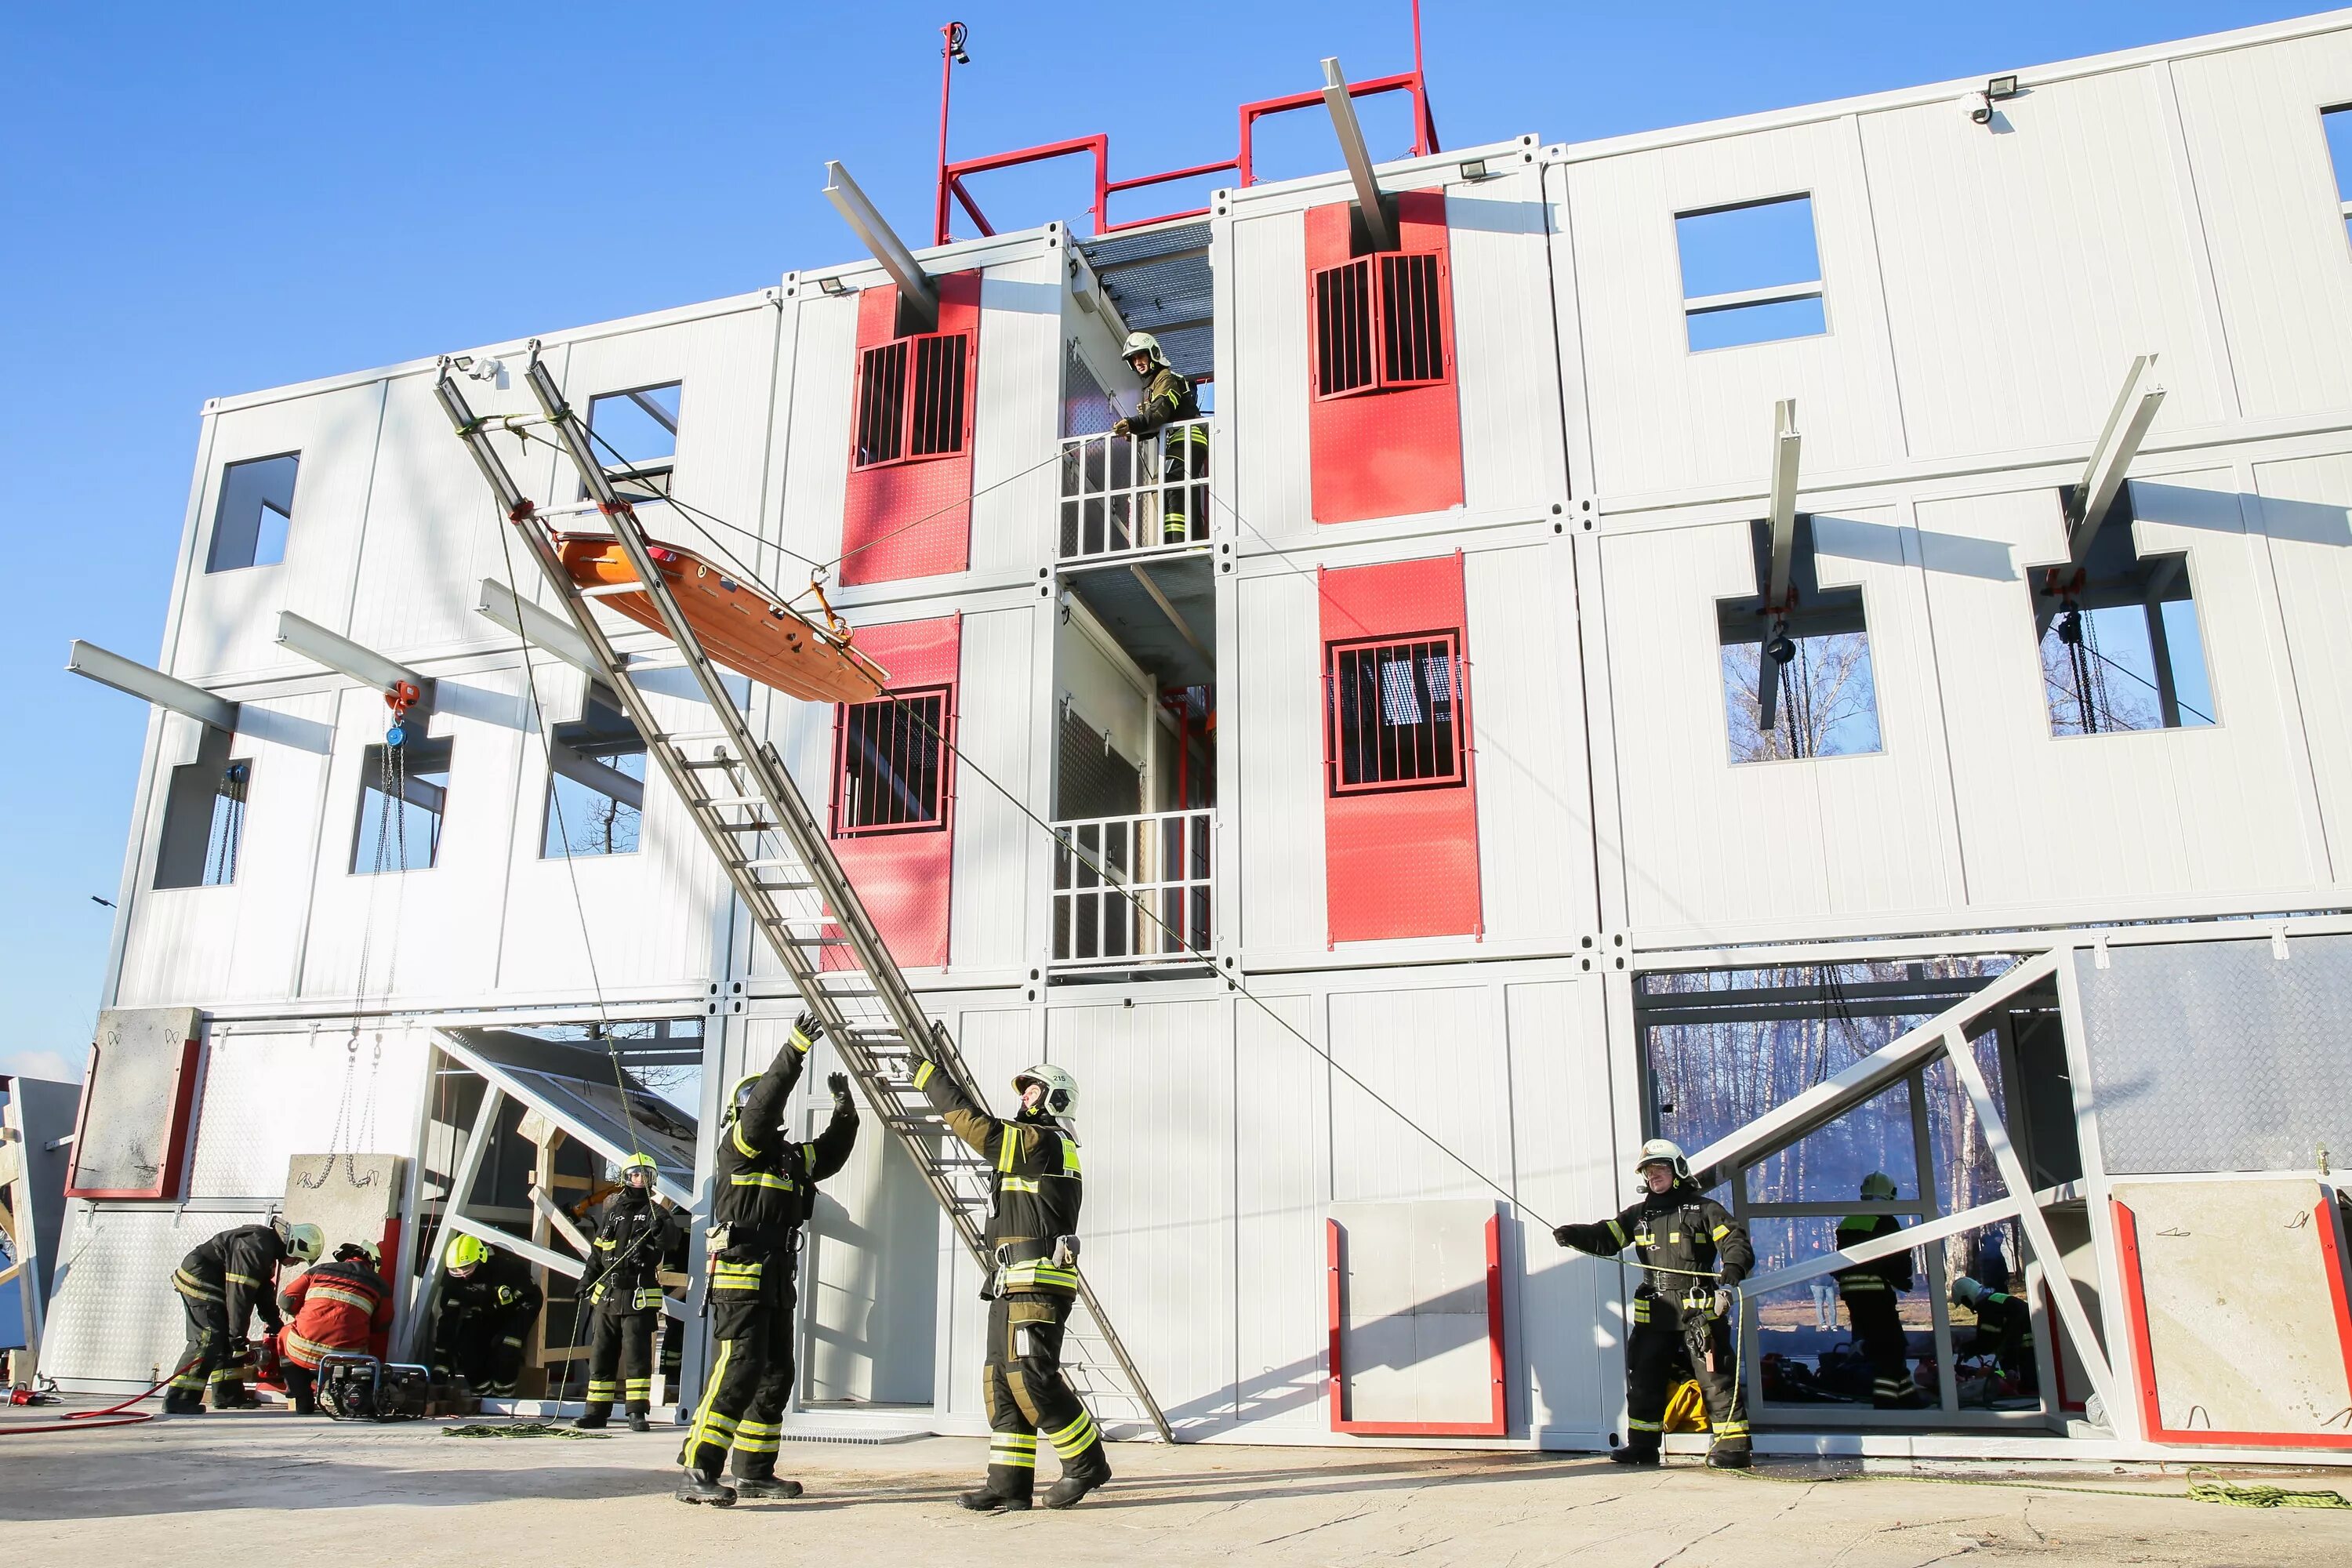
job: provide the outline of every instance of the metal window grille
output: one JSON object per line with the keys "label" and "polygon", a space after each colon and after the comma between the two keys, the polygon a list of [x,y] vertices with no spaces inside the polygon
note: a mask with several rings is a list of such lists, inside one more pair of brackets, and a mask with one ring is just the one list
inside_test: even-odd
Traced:
{"label": "metal window grille", "polygon": [[1115,968],[1141,963],[1200,963],[1213,942],[1213,813],[1206,809],[1055,822],[1054,963],[1056,968]]}
{"label": "metal window grille", "polygon": [[1369,389],[1378,384],[1378,371],[1373,353],[1375,308],[1371,288],[1370,257],[1316,273],[1314,289],[1317,328],[1317,395],[1325,398]]}
{"label": "metal window grille", "polygon": [[1444,311],[1444,267],[1441,257],[1432,251],[1366,256],[1314,274],[1313,303],[1316,324],[1316,395],[1324,398],[1445,382],[1449,373]]}
{"label": "metal window grille", "polygon": [[905,692],[877,700],[837,707],[833,834],[836,838],[894,832],[938,830],[946,827],[944,746],[950,689],[944,687]]}
{"label": "metal window grille", "polygon": [[1444,380],[1445,363],[1438,256],[1429,253],[1380,255],[1382,359],[1381,380],[1383,385],[1425,384]]}
{"label": "metal window grille", "polygon": [[1327,686],[1330,785],[1333,794],[1460,785],[1465,782],[1466,728],[1458,632],[1424,633],[1407,639],[1333,643],[1328,648]]}
{"label": "metal window grille", "polygon": [[1208,482],[1208,420],[1174,422],[1146,437],[1126,437],[1106,434],[1066,437],[1061,442],[1060,558],[1069,560],[1167,547],[1186,547],[1209,538],[1211,519]]}
{"label": "metal window grille", "polygon": [[861,353],[855,463],[859,468],[962,452],[968,426],[969,333],[951,333],[905,338],[867,349]]}

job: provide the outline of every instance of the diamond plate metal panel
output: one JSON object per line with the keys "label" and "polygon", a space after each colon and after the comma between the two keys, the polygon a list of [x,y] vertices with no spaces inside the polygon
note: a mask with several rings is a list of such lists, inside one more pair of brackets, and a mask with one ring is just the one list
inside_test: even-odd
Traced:
{"label": "diamond plate metal panel", "polygon": [[283,1194],[290,1158],[299,1153],[343,1152],[406,1153],[414,1143],[416,1109],[422,1099],[424,1046],[406,1032],[361,1037],[354,1051],[347,1031],[312,1034],[216,1034],[209,1043],[191,1178],[191,1196],[229,1198]]}
{"label": "diamond plate metal panel", "polygon": [[2077,955],[2077,968],[2105,1167],[2116,1175],[2307,1169],[2324,1144],[2336,1159],[2352,1148],[2352,1075],[2347,1075],[2344,1019],[2352,1016],[2352,936],[2294,938],[2282,961],[2269,940],[2116,947],[2103,969],[2090,952]]}
{"label": "diamond plate metal panel", "polygon": [[191,1248],[224,1230],[267,1221],[268,1209],[194,1211],[176,1208],[121,1207],[102,1203],[77,1211],[71,1218],[47,1321],[41,1361],[42,1372],[63,1381],[99,1380],[143,1385],[172,1371],[186,1339],[180,1298],[171,1288],[170,1272]]}

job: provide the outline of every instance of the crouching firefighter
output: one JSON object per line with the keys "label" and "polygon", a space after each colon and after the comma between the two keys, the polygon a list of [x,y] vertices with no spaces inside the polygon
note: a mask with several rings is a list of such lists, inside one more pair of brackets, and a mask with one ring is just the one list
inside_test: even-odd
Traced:
{"label": "crouching firefighter", "polygon": [[1644,1186],[1641,1199],[1614,1218],[1598,1224],[1561,1226],[1553,1234],[1559,1244],[1608,1258],[1633,1246],[1644,1276],[1632,1304],[1632,1331],[1627,1353],[1628,1443],[1610,1455],[1615,1463],[1657,1465],[1668,1392],[1685,1356],[1705,1400],[1714,1440],[1706,1463],[1717,1468],[1748,1468],[1751,1443],[1727,1321],[1732,1292],[1753,1268],[1753,1254],[1746,1230],[1696,1185],[1683,1151],[1670,1140],[1654,1139],[1644,1144],[1634,1166]]}
{"label": "crouching firefighter", "polygon": [[592,1430],[607,1426],[616,1394],[622,1398],[631,1431],[648,1431],[654,1336],[665,1302],[658,1271],[682,1262],[684,1229],[652,1191],[657,1166],[653,1157],[639,1151],[622,1162],[622,1187],[603,1206],[583,1284],[593,1317],[585,1410],[574,1426]]}
{"label": "crouching firefighter", "polygon": [[545,1298],[528,1263],[510,1252],[493,1248],[476,1235],[460,1232],[448,1240],[433,1341],[432,1376],[436,1384],[458,1376],[477,1394],[506,1398],[516,1394],[529,1336],[537,1321]]}
{"label": "crouching firefighter", "polygon": [[[1137,413],[1114,423],[1113,434],[1141,438],[1166,431],[1162,460],[1162,542],[1173,545],[1208,537],[1209,434],[1192,382],[1174,370],[1155,335],[1132,331],[1124,342],[1124,358],[1143,384]],[[1137,519],[1138,534],[1145,524]]]}
{"label": "crouching firefighter", "polygon": [[166,1415],[201,1413],[208,1391],[214,1410],[257,1407],[259,1402],[244,1384],[253,1367],[253,1349],[247,1335],[254,1316],[261,1317],[266,1333],[276,1334],[283,1325],[274,1289],[275,1270],[282,1261],[312,1262],[320,1256],[324,1238],[318,1226],[274,1217],[267,1224],[235,1227],[211,1237],[186,1255],[172,1280],[182,1299],[188,1335],[179,1370],[170,1381],[163,1408]]}
{"label": "crouching firefighter", "polygon": [[289,1320],[278,1336],[278,1354],[286,1387],[298,1415],[317,1414],[316,1375],[324,1357],[339,1353],[367,1353],[373,1336],[390,1329],[394,1310],[389,1289],[380,1273],[381,1248],[373,1242],[347,1242],[339,1246],[331,1260],[319,1263],[291,1281],[280,1294],[280,1304]]}
{"label": "crouching firefighter", "polygon": [[[834,1110],[827,1128],[811,1142],[793,1142],[783,1134],[786,1105],[822,1026],[804,1013],[766,1073],[738,1081],[719,1137],[714,1168],[706,1306],[713,1320],[713,1352],[703,1392],[679,1456],[685,1473],[673,1496],[681,1501],[729,1506],[740,1497],[790,1499],[803,1493],[799,1482],[774,1477],[782,1409],[793,1384],[796,1264],[801,1227],[813,1211],[816,1184],[840,1170],[854,1147],[859,1122],[845,1074],[828,1078]],[[731,1448],[732,1487],[719,1480]]]}
{"label": "crouching firefighter", "polygon": [[959,1498],[963,1508],[986,1513],[1031,1508],[1038,1437],[1044,1432],[1061,1459],[1062,1476],[1043,1500],[1046,1508],[1067,1509],[1112,1478],[1097,1423],[1066,1381],[1061,1365],[1064,1331],[1077,1295],[1077,1223],[1083,1198],[1078,1142],[1066,1120],[1074,1114],[1078,1088],[1071,1075],[1051,1065],[1032,1066],[1012,1079],[1022,1107],[1013,1121],[996,1120],[967,1100],[950,1075],[927,1058],[917,1067],[914,1081],[953,1133],[989,1163],[993,1175],[986,1237],[998,1265],[982,1292],[990,1300],[982,1400],[992,1433],[985,1485]]}

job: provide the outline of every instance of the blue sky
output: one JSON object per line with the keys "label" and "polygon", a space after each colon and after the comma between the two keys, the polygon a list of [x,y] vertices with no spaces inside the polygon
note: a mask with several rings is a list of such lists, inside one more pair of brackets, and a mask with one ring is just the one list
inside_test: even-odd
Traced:
{"label": "blue sky", "polygon": [[[16,611],[0,622],[0,725],[28,750],[0,773],[0,818],[17,829],[0,911],[0,975],[13,1008],[0,1069],[78,1077],[100,987],[117,887],[144,721],[136,704],[60,672],[73,636],[145,659],[158,649],[203,399],[761,288],[784,270],[852,256],[852,240],[819,194],[824,159],[841,157],[905,234],[920,235],[929,209],[940,22],[961,14],[975,64],[958,72],[954,150],[960,156],[1108,131],[1115,177],[1230,157],[1239,102],[1314,88],[1326,53],[1360,79],[1405,68],[1411,51],[1408,4],[1198,4],[1160,18],[1131,5],[1059,27],[1029,5],[561,6],[68,5],[23,1],[0,15],[0,57],[12,64],[0,125],[0,456],[12,476]],[[1548,140],[1585,139],[1992,71],[2282,18],[2308,7],[2233,0],[1976,4],[1535,7],[1429,0],[1425,47],[1441,135],[1454,147],[1537,132]],[[1000,227],[1076,216],[1083,204],[1076,171],[978,186]],[[1272,176],[1336,165],[1328,128],[1303,115],[1267,132],[1261,158]],[[1402,152],[1402,117],[1367,115],[1378,156]]]}

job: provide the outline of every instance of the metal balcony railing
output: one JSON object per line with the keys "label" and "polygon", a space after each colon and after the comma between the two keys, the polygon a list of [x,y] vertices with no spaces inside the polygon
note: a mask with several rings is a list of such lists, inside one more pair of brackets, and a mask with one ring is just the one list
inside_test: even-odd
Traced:
{"label": "metal balcony railing", "polygon": [[1062,443],[1059,556],[1066,562],[1196,544],[1210,538],[1207,419],[1174,423],[1146,437],[1098,435],[1065,437]]}
{"label": "metal balcony railing", "polygon": [[1201,961],[1213,939],[1213,812],[1204,809],[1055,823],[1053,963],[1064,969],[1110,968]]}

